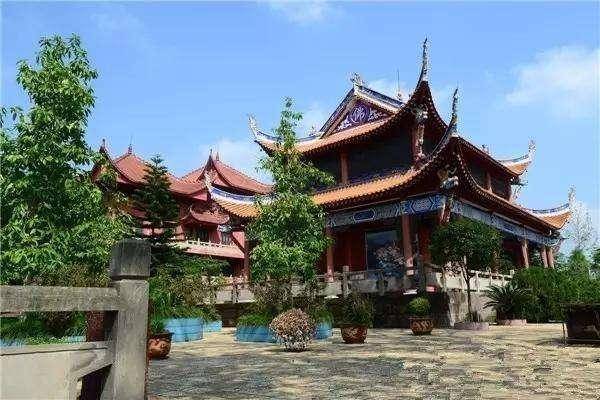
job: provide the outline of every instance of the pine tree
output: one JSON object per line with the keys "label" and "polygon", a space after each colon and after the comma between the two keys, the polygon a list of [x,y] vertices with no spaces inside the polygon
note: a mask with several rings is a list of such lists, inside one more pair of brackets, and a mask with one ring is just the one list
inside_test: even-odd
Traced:
{"label": "pine tree", "polygon": [[[141,225],[137,226],[143,228],[142,233],[137,236],[148,241],[152,247],[153,257],[168,252],[170,248],[169,244],[172,240],[174,235],[174,230],[178,222],[178,206],[169,189],[170,185],[167,169],[159,155],[155,155],[147,165],[146,172],[144,178],[146,184],[137,189],[132,196],[134,209],[143,213]],[[146,229],[150,230],[148,233]]]}

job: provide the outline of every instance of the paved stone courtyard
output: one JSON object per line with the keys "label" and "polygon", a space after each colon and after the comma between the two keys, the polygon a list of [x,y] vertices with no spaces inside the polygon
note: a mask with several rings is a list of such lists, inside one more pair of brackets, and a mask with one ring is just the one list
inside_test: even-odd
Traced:
{"label": "paved stone courtyard", "polygon": [[483,333],[438,329],[429,337],[417,337],[402,329],[371,329],[365,345],[344,345],[337,329],[331,339],[312,343],[309,351],[302,353],[285,353],[278,345],[234,342],[233,329],[207,335],[203,341],[173,345],[170,359],[151,362],[149,374],[149,391],[154,399],[428,399],[600,399],[600,347],[566,346],[562,345],[562,328],[559,323],[521,327],[494,327]]}

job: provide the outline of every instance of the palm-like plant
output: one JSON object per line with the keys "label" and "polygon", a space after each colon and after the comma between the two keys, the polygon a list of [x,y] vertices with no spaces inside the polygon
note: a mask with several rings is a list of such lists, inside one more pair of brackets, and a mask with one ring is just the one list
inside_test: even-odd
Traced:
{"label": "palm-like plant", "polygon": [[503,286],[491,286],[485,293],[489,300],[484,305],[485,308],[492,307],[496,312],[498,319],[518,319],[523,317],[524,309],[530,295],[529,291],[525,288],[521,288],[511,282]]}

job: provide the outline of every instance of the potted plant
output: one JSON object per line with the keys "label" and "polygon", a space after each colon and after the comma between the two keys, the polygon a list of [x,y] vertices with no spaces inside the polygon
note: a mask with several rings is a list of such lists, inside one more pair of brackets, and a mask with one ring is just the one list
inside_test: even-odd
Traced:
{"label": "potted plant", "polygon": [[352,292],[345,300],[343,306],[343,318],[340,324],[342,338],[344,342],[349,344],[364,343],[367,335],[368,327],[372,325],[373,311],[373,307],[371,301],[365,296],[357,292]]}
{"label": "potted plant", "polygon": [[492,286],[484,293],[489,300],[483,306],[487,308],[493,308],[496,312],[496,317],[498,325],[502,325],[521,326],[526,324],[526,319],[524,319],[524,308],[530,295],[526,289],[520,288],[512,282],[502,286]]}
{"label": "potted plant", "polygon": [[433,320],[430,316],[431,305],[428,299],[423,297],[416,297],[409,302],[408,307],[410,327],[414,335],[430,335],[433,329]]}
{"label": "potted plant", "polygon": [[315,332],[315,325],[311,318],[300,309],[291,309],[275,317],[269,326],[271,330],[276,336],[278,340],[283,343],[287,351],[295,351],[297,352],[306,350],[307,345],[313,337]]}
{"label": "potted plant", "polygon": [[150,320],[150,330],[148,338],[147,352],[150,359],[166,359],[171,349],[171,340],[173,333],[166,331],[163,319],[156,316]]}

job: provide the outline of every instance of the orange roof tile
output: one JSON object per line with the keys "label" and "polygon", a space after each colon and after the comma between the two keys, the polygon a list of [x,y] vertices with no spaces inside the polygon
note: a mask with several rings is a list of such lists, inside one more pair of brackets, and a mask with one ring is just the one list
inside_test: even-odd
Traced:
{"label": "orange roof tile", "polygon": [[213,199],[215,201],[225,210],[230,213],[242,218],[253,218],[258,215],[258,211],[256,207],[253,203],[243,202],[238,202],[223,198],[214,196]]}
{"label": "orange roof tile", "polygon": [[[131,183],[140,184],[144,183],[144,177],[146,173],[147,166],[145,161],[134,154],[128,152],[121,156],[111,160],[112,164],[121,175]],[[195,183],[183,181],[170,174],[168,176],[171,185],[170,190],[176,193],[183,194],[193,194],[206,188],[203,182],[197,182]]]}
{"label": "orange roof tile", "polygon": [[359,198],[383,192],[403,185],[411,180],[420,170],[410,169],[409,171],[396,173],[369,181],[357,184],[336,188],[315,194],[312,198],[316,204],[323,205],[345,200]]}
{"label": "orange roof tile", "polygon": [[214,169],[218,175],[212,178],[212,182],[224,187],[231,187],[259,194],[268,194],[271,190],[271,186],[258,181],[237,170],[221,161],[216,157],[211,154],[205,166],[199,168],[184,175],[181,179],[187,182],[203,182],[205,173],[208,170]]}

